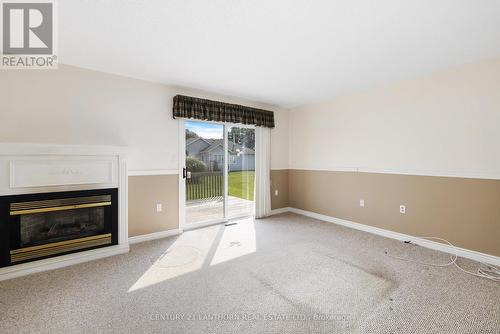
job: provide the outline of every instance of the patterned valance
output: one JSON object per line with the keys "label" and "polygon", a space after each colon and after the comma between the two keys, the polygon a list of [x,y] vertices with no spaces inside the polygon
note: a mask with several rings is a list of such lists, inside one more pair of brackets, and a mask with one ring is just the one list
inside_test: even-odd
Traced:
{"label": "patterned valance", "polygon": [[240,105],[227,103],[180,95],[176,95],[173,101],[173,117],[187,118],[194,119],[222,122],[239,123],[272,128],[275,126],[274,121],[274,113],[270,111],[248,107]]}

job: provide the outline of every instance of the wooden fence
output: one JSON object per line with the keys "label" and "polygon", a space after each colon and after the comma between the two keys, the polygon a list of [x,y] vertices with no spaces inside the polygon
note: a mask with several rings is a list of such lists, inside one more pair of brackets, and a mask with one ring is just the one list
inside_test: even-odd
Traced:
{"label": "wooden fence", "polygon": [[220,172],[200,172],[196,173],[192,172],[191,177],[187,179],[186,186],[186,200],[210,200],[221,199],[223,196],[224,187],[223,184],[223,174],[220,170]]}

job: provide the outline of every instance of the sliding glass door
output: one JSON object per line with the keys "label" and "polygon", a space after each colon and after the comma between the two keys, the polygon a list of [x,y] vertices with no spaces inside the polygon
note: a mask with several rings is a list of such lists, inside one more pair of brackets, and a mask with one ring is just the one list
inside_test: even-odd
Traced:
{"label": "sliding glass door", "polygon": [[249,216],[254,214],[254,195],[255,173],[255,129],[250,127],[230,126],[228,130],[228,155],[229,159],[228,164],[228,217],[231,218],[245,216]]}
{"label": "sliding glass door", "polygon": [[185,215],[186,227],[214,223],[237,217],[250,216],[254,214],[255,137],[255,132],[254,128],[225,124],[185,120],[185,168],[183,172],[185,183]]}

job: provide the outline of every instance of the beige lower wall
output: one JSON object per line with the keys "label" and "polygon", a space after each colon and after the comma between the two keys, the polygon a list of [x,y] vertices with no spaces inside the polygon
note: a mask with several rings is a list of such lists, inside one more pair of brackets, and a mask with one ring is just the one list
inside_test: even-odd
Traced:
{"label": "beige lower wall", "polygon": [[[272,209],[277,209],[287,207],[289,206],[289,202],[288,195],[289,191],[288,186],[288,182],[289,174],[288,170],[271,170],[271,205]],[[277,189],[278,191],[278,195],[274,194]]]}
{"label": "beige lower wall", "polygon": [[[433,236],[445,238],[457,246],[493,255],[500,256],[500,243],[497,239],[500,235],[500,180],[458,178],[367,173],[296,170],[289,170],[289,206],[326,215],[415,236]],[[406,214],[399,214],[399,204],[406,204]],[[365,208],[359,206],[359,199],[365,199]]]}
{"label": "beige lower wall", "polygon": [[[178,228],[178,175],[158,175],[154,176],[129,176],[129,237],[170,230]],[[272,209],[288,207],[288,170],[271,170]],[[159,213],[155,212],[156,203],[162,203],[163,211]],[[273,195],[275,190],[278,190],[278,196]]]}
{"label": "beige lower wall", "polygon": [[[178,175],[129,176],[129,192],[128,196],[129,208],[129,237],[164,231],[178,228]],[[162,212],[156,212],[156,203],[162,203]]]}
{"label": "beige lower wall", "polygon": [[[271,170],[272,210],[288,206],[394,231],[416,236],[435,236],[444,238],[460,247],[494,255],[500,257],[500,244],[497,239],[500,234],[500,180],[494,180],[386,174],[297,170]],[[178,175],[160,175],[156,176],[129,176],[129,236],[136,236],[178,228]],[[399,213],[399,204],[406,205],[407,214],[403,215]],[[162,203],[163,211],[159,213],[155,212],[156,203]],[[365,208],[360,208],[359,199],[365,199]],[[273,193],[277,188],[278,196]]]}

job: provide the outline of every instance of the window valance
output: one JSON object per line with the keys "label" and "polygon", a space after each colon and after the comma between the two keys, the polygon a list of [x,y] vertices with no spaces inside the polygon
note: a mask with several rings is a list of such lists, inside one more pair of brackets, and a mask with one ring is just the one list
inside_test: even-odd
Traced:
{"label": "window valance", "polygon": [[274,121],[274,113],[270,111],[239,105],[186,96],[180,95],[175,95],[173,102],[173,117],[175,117],[222,122],[239,123],[272,128],[275,126]]}

